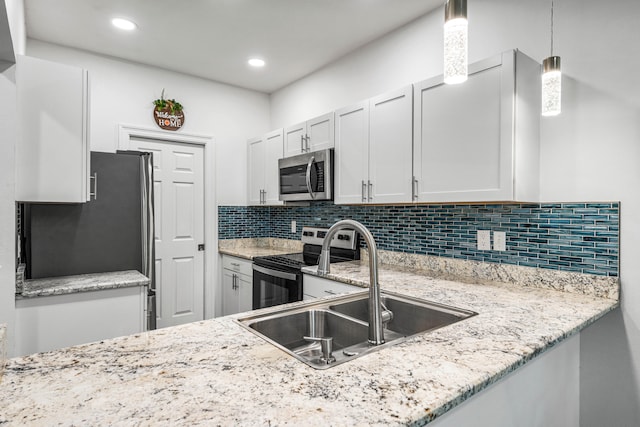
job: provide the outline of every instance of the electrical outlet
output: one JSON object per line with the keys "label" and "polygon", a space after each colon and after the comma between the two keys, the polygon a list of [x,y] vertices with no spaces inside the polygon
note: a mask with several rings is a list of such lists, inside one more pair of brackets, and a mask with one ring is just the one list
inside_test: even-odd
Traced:
{"label": "electrical outlet", "polygon": [[291,223],[291,233],[296,233],[297,231],[297,225],[295,220],[292,220]]}
{"label": "electrical outlet", "polygon": [[495,231],[493,234],[493,249],[497,251],[506,251],[506,233],[502,231]]}
{"label": "electrical outlet", "polygon": [[480,250],[491,250],[491,234],[490,230],[478,230],[477,233],[477,249]]}

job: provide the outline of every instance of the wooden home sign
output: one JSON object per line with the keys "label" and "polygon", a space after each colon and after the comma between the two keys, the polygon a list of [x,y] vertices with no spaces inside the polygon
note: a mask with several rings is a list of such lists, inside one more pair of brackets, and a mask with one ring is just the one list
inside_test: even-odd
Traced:
{"label": "wooden home sign", "polygon": [[184,110],[171,112],[171,107],[168,105],[163,108],[156,106],[153,112],[156,123],[159,127],[165,130],[175,131],[179,129],[183,126],[185,119]]}
{"label": "wooden home sign", "polygon": [[160,99],[152,101],[155,107],[153,111],[154,120],[159,127],[166,130],[175,131],[181,128],[184,124],[185,118],[182,104],[174,99],[164,99],[164,90],[163,88]]}

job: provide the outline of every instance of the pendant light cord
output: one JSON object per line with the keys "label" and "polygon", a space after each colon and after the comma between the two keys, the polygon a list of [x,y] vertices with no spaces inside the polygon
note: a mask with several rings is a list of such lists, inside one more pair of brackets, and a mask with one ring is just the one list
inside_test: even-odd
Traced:
{"label": "pendant light cord", "polygon": [[554,28],[554,0],[552,0],[551,3],[551,50],[550,48],[551,55],[549,56],[553,56],[553,48]]}

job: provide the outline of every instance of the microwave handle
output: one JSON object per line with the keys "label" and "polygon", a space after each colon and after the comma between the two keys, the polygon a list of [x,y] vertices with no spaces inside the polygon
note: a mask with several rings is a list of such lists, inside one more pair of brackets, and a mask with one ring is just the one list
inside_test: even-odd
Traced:
{"label": "microwave handle", "polygon": [[309,160],[308,165],[307,163],[306,178],[306,183],[308,191],[312,199],[315,199],[316,196],[313,192],[311,185],[311,167],[316,157],[312,156]]}

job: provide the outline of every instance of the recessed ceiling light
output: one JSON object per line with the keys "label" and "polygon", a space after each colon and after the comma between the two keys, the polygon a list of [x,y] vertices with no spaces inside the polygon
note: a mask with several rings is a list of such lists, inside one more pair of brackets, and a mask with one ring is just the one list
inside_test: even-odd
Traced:
{"label": "recessed ceiling light", "polygon": [[265,66],[265,61],[261,59],[257,58],[252,58],[248,60],[248,64],[253,67],[261,67]]}
{"label": "recessed ceiling light", "polygon": [[110,22],[116,27],[120,29],[129,31],[133,30],[138,27],[135,23],[129,20],[121,18],[115,18]]}

